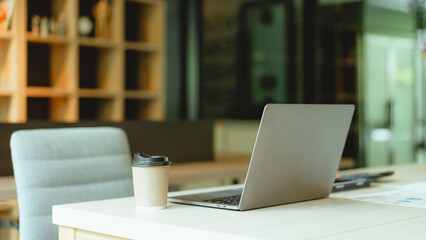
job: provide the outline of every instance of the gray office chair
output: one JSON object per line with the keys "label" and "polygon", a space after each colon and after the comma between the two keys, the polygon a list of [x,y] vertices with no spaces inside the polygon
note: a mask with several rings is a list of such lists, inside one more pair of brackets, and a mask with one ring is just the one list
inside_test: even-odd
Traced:
{"label": "gray office chair", "polygon": [[58,238],[58,227],[52,223],[52,205],[133,196],[132,179],[130,163],[131,157],[127,137],[123,130],[111,127],[92,127],[90,128],[66,128],[54,129],[20,130],[13,133],[10,142],[12,159],[17,191],[17,196],[20,218],[20,240],[28,240],[41,239],[46,240]]}

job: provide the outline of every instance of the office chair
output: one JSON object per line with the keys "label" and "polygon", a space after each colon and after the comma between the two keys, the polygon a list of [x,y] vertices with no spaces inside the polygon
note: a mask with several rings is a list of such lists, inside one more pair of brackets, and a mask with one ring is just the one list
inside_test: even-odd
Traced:
{"label": "office chair", "polygon": [[20,240],[48,239],[58,239],[58,227],[52,223],[52,206],[59,204],[133,196],[133,188],[130,162],[131,158],[127,137],[124,131],[118,128],[110,127],[91,127],[89,128],[66,128],[50,129],[20,130],[13,133],[10,141],[12,160],[17,191],[17,197],[19,210]]}

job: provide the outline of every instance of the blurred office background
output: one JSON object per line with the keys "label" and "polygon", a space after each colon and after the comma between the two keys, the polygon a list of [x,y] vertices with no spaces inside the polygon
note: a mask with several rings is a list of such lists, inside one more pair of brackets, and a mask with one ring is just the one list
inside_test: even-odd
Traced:
{"label": "blurred office background", "polygon": [[[217,123],[217,136],[226,140],[217,143],[218,147],[226,150],[231,145],[235,146],[231,151],[250,152],[257,128],[257,122],[250,120],[259,119],[264,103],[302,103],[355,104],[356,111],[344,153],[349,167],[359,167],[425,161],[424,151],[426,135],[425,118],[426,114],[425,99],[425,59],[422,54],[422,46],[426,39],[424,34],[425,0],[287,0],[275,1],[217,0],[183,1],[186,11],[185,35],[186,39],[184,80],[186,84],[180,116],[189,119],[228,119]],[[178,117],[169,111],[169,118]]]}
{"label": "blurred office background", "polygon": [[[425,39],[425,0],[227,0],[107,1],[113,6],[111,37],[101,41],[91,35],[84,37],[78,36],[76,22],[82,15],[90,15],[98,0],[84,1],[63,0],[35,1],[15,0],[16,6],[11,28],[0,34],[0,122],[21,122],[37,120],[74,122],[82,120],[122,121],[135,120],[213,120],[215,124],[215,151],[250,154],[253,146],[262,109],[265,103],[300,103],[355,104],[356,111],[343,155],[347,168],[425,161],[426,118],[425,93],[425,58],[422,53]],[[64,38],[33,36],[31,32],[32,17],[37,14],[50,16],[58,13],[64,10],[70,27]]]}

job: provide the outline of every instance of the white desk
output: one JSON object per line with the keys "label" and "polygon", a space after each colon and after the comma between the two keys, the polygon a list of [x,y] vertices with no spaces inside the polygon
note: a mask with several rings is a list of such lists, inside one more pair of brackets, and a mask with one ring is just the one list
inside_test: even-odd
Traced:
{"label": "white desk", "polygon": [[93,239],[95,235],[101,239],[195,239],[346,239],[426,239],[426,209],[414,208],[354,201],[342,198],[347,196],[391,190],[395,187],[412,182],[426,181],[426,164],[421,165],[410,165],[373,169],[369,171],[376,171],[392,169],[396,171],[394,176],[387,178],[386,182],[374,185],[374,187],[332,194],[329,198],[241,212],[183,205],[169,203],[167,209],[160,211],[137,211],[132,198],[124,198],[54,206],[53,211],[53,222],[60,226],[60,239]]}

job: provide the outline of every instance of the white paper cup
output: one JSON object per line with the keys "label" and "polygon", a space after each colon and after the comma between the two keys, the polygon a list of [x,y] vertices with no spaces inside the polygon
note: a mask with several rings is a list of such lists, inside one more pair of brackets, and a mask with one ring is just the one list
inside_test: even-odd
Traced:
{"label": "white paper cup", "polygon": [[132,163],[132,168],[134,192],[135,203],[137,208],[140,209],[149,210],[164,209],[167,204],[167,200],[169,176],[169,171],[171,162],[168,161],[167,157],[161,156],[152,156],[144,154],[136,154]]}

